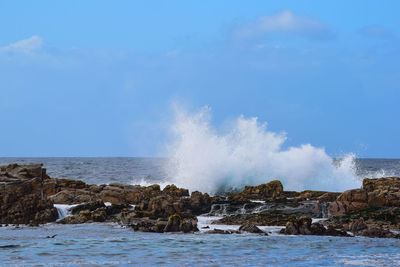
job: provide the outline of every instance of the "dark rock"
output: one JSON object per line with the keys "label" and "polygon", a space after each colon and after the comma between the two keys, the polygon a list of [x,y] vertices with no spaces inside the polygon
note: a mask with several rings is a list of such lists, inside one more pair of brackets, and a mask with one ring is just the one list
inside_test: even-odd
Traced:
{"label": "dark rock", "polygon": [[164,232],[178,232],[182,229],[180,229],[181,222],[181,218],[178,214],[174,214],[169,217],[168,222],[164,230]]}
{"label": "dark rock", "polygon": [[341,236],[348,236],[348,234],[344,231],[334,229],[331,225],[326,230],[325,227],[319,223],[312,223],[312,219],[307,217],[303,216],[298,219],[293,218],[292,220],[287,223],[286,228],[283,229],[279,232],[283,234],[294,235],[318,235]]}
{"label": "dark rock", "polygon": [[260,229],[255,225],[253,224],[246,223],[242,225],[241,225],[239,229],[239,231],[251,233],[261,234],[265,234],[268,235],[265,232]]}
{"label": "dark rock", "polygon": [[91,202],[82,204],[76,206],[71,209],[71,213],[74,214],[78,213],[83,210],[87,210],[92,211],[96,210],[96,209],[105,207],[104,203],[101,201],[93,201],[95,202]]}

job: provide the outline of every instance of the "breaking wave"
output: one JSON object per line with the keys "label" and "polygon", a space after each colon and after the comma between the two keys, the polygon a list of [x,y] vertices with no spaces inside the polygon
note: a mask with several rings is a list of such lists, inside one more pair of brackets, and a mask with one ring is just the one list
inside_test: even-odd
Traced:
{"label": "breaking wave", "polygon": [[286,138],[285,133],[277,133],[267,130],[267,123],[260,123],[257,118],[246,118],[242,116],[236,119],[226,132],[220,133],[211,124],[211,113],[209,107],[204,107],[197,113],[193,114],[180,110],[176,111],[176,118],[172,126],[173,140],[168,147],[169,161],[167,165],[168,175],[176,185],[194,190],[212,193],[241,188],[246,185],[256,185],[276,179],[282,181],[285,190],[294,190],[299,191],[307,189],[318,190],[341,191],[361,186],[361,179],[356,176],[355,154],[349,154],[337,161],[327,155],[324,149],[315,147],[310,144],[305,144],[295,147],[283,148]]}

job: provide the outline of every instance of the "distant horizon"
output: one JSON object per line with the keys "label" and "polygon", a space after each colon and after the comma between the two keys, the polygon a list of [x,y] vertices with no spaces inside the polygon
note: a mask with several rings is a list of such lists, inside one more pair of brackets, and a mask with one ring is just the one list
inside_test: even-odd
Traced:
{"label": "distant horizon", "polygon": [[[5,158],[16,159],[31,159],[29,158],[35,159],[39,159],[44,158],[42,159],[49,158],[127,158],[148,159],[168,159],[168,157],[151,157],[131,156],[23,156],[19,157],[15,156],[0,156],[0,158],[7,159]],[[372,158],[364,157],[355,157],[356,160],[359,159],[384,160],[400,160],[400,158],[376,158],[370,157]],[[344,159],[342,158],[336,158],[332,157],[332,159]]]}

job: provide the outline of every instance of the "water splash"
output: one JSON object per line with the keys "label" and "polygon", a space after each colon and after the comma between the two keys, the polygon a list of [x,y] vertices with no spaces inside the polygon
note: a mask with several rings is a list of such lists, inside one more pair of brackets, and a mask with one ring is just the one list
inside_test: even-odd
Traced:
{"label": "water splash", "polygon": [[72,215],[72,209],[80,204],[75,204],[71,205],[67,204],[54,204],[54,206],[57,210],[58,214],[58,218],[57,221],[61,220],[67,217]]}
{"label": "water splash", "polygon": [[246,185],[256,185],[276,179],[281,180],[286,190],[302,190],[307,189],[337,191],[360,187],[362,181],[355,175],[355,156],[351,154],[346,155],[342,160],[336,161],[326,154],[324,148],[317,148],[309,144],[283,149],[283,145],[286,140],[286,135],[269,131],[266,123],[259,123],[257,118],[246,118],[240,115],[226,133],[220,133],[210,124],[211,116],[210,109],[206,107],[194,115],[181,110],[176,111],[176,120],[172,126],[174,138],[168,149],[170,160],[167,167],[168,175],[175,184],[189,189],[212,193],[222,190],[238,189]]}

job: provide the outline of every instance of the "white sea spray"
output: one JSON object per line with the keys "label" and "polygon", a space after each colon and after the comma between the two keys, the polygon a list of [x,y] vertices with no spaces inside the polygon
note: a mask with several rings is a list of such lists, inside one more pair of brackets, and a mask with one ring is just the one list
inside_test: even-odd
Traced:
{"label": "white sea spray", "polygon": [[205,107],[197,113],[193,114],[177,109],[175,121],[172,126],[173,140],[168,147],[169,161],[167,165],[168,176],[172,179],[171,182],[179,186],[204,192],[214,193],[221,190],[238,189],[246,185],[256,185],[276,179],[282,181],[285,189],[298,191],[306,189],[336,191],[340,191],[360,187],[361,179],[356,176],[355,159],[355,154],[347,154],[340,160],[335,162],[322,148],[315,147],[310,144],[305,144],[295,147],[283,148],[286,140],[286,134],[269,131],[266,123],[260,123],[257,118],[238,117],[227,131],[223,133],[217,131],[211,124],[211,113],[209,108]]}

